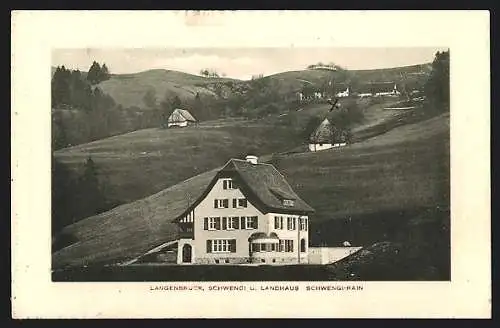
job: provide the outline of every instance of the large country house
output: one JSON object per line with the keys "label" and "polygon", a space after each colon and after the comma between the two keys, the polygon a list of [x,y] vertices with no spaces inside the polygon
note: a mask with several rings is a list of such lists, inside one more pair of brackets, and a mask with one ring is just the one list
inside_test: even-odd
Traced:
{"label": "large country house", "polygon": [[315,211],[294,192],[284,177],[272,164],[259,163],[257,156],[247,156],[246,160],[230,159],[227,163],[216,175],[202,195],[175,220],[179,227],[178,254],[177,263],[182,264],[194,263],[199,264],[240,264],[247,263],[270,264],[282,264],[307,263],[309,247],[309,215]]}

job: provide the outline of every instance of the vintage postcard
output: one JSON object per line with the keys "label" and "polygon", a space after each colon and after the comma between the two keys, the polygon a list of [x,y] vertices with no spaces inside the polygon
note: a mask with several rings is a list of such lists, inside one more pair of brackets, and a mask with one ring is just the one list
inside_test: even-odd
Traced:
{"label": "vintage postcard", "polygon": [[337,318],[487,318],[491,316],[489,148],[489,14],[483,11],[389,12],[229,12],[156,11],[152,12],[17,12],[12,13],[13,133],[12,258],[13,318],[327,317]]}

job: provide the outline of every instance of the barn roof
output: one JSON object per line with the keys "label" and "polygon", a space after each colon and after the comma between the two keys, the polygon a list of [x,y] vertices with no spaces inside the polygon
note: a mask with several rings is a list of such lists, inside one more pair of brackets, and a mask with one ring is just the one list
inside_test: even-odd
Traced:
{"label": "barn roof", "polygon": [[191,114],[188,110],[176,108],[169,117],[168,120],[169,123],[178,122],[182,122],[187,121],[196,122],[196,120]]}
{"label": "barn roof", "polygon": [[332,137],[331,124],[330,122],[326,117],[311,135],[310,138],[310,142],[313,143],[331,143],[332,141]]}
{"label": "barn roof", "polygon": [[[196,201],[176,219],[182,218],[193,209],[205,198],[219,178],[224,177],[230,177],[235,180],[238,187],[244,193],[248,200],[252,204],[264,213],[267,213],[275,211],[281,213],[294,213],[298,214],[303,213],[311,213],[315,211],[303,200],[297,195],[288,183],[285,178],[272,164],[262,163],[253,164],[245,160],[235,159],[230,159],[214,178],[205,191]],[[285,206],[282,202],[283,199],[290,199],[294,200],[293,206]]]}

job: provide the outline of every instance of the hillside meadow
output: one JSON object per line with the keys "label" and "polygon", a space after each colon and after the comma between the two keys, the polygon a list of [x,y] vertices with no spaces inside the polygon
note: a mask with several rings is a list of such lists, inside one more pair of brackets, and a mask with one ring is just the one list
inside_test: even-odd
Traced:
{"label": "hillside meadow", "polygon": [[[336,245],[348,238],[356,245],[368,246],[378,241],[395,240],[406,242],[413,237],[417,247],[423,246],[427,250],[437,239],[436,258],[428,260],[433,268],[444,262],[438,271],[441,278],[446,275],[446,257],[449,253],[446,236],[449,234],[449,198],[449,114],[443,114],[433,117],[409,117],[407,123],[389,131],[341,149],[335,149],[314,153],[296,153],[271,157],[270,161],[283,173],[293,187],[317,212],[311,217],[311,244],[316,245],[321,244]],[[137,256],[162,243],[176,238],[176,230],[170,221],[183,211],[190,202],[201,194],[217,171],[212,170],[188,179],[150,196],[83,220],[64,229],[62,236],[67,242],[67,246],[53,254],[53,267],[90,265],[98,263],[117,263]],[[413,254],[418,258],[424,256],[419,247]],[[433,238],[425,239],[434,230]]]}
{"label": "hillside meadow", "polygon": [[[98,168],[98,177],[105,188],[104,192],[107,199],[114,204],[122,204],[145,197],[194,176],[222,165],[231,157],[242,158],[249,152],[253,152],[260,156],[269,156],[297,149],[304,150],[307,139],[303,132],[309,120],[313,117],[323,118],[328,112],[331,106],[324,103],[301,106],[298,111],[292,109],[284,115],[274,115],[261,119],[250,120],[239,118],[229,118],[202,122],[197,126],[169,129],[155,128],[143,129],[55,151],[54,156],[60,162],[67,165],[73,171],[78,171],[90,155]],[[365,118],[353,127],[354,137],[367,137],[366,129],[371,129],[370,135],[381,133],[376,127],[389,122],[407,113],[399,111],[383,110],[384,106],[397,101],[390,99],[377,104],[364,101],[359,102]]]}

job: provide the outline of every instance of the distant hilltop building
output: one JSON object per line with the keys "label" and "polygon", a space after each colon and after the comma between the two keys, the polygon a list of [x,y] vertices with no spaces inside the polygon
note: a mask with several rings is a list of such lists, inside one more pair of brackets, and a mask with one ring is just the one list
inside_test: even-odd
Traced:
{"label": "distant hilltop building", "polygon": [[214,178],[201,196],[178,217],[174,221],[179,227],[178,253],[177,264],[242,264],[247,263],[270,264],[282,264],[307,263],[309,246],[309,215],[315,211],[296,194],[284,177],[272,164],[259,163],[257,157],[249,155],[246,160],[230,159]]}
{"label": "distant hilltop building", "polygon": [[329,149],[335,147],[341,147],[346,145],[346,141],[339,138],[334,134],[334,130],[328,118],[325,118],[321,123],[311,135],[309,139],[309,150],[313,152],[318,151]]}
{"label": "distant hilltop building", "polygon": [[314,65],[310,65],[306,68],[308,69],[313,70],[324,70],[337,71],[337,67],[334,65],[316,64]]}
{"label": "distant hilltop building", "polygon": [[197,121],[188,110],[176,108],[169,117],[168,120],[168,127],[185,127],[189,125],[195,124],[198,122]]}

